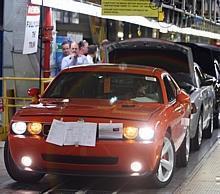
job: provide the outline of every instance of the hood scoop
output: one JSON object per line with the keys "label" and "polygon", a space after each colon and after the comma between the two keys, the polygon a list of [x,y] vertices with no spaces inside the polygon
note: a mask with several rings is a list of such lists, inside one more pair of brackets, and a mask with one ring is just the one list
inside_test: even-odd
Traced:
{"label": "hood scoop", "polygon": [[134,108],[136,106],[133,104],[124,104],[120,106],[123,108]]}

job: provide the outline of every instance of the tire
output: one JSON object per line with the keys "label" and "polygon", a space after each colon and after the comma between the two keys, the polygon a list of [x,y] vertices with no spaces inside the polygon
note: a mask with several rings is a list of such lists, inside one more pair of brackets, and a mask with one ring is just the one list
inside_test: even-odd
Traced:
{"label": "tire", "polygon": [[214,118],[214,129],[218,129],[219,127],[219,122],[218,115],[215,115]]}
{"label": "tire", "polygon": [[218,110],[215,112],[214,117],[214,129],[217,129],[219,127],[219,107],[217,108]]}
{"label": "tire", "polygon": [[194,138],[192,140],[192,145],[191,143],[192,147],[192,150],[195,150],[196,151],[200,149],[202,141],[203,124],[203,118],[201,113],[200,113],[198,122],[197,127],[196,134]]}
{"label": "tire", "polygon": [[211,138],[213,133],[214,127],[214,125],[213,112],[210,117],[211,117],[209,121],[209,125],[208,126],[203,132],[203,137],[206,138]]}
{"label": "tire", "polygon": [[189,127],[187,127],[186,134],[182,143],[180,147],[177,152],[176,157],[176,166],[179,167],[186,167],[188,163],[189,159],[190,147],[190,142]]}
{"label": "tire", "polygon": [[45,174],[41,173],[38,173],[26,171],[19,169],[17,165],[15,163],[11,155],[8,141],[5,142],[4,151],[4,160],[6,169],[11,178],[18,182],[27,183],[35,183],[41,180]]}
{"label": "tire", "polygon": [[170,139],[168,135],[167,134],[164,138],[163,147],[161,152],[160,161],[158,166],[154,174],[152,175],[151,180],[153,187],[160,188],[165,187],[171,180],[173,176],[175,163],[175,152],[173,143]]}

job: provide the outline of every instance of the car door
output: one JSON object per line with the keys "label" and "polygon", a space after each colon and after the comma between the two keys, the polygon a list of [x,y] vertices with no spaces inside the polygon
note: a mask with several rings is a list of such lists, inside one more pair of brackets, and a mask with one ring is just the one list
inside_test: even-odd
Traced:
{"label": "car door", "polygon": [[172,137],[174,141],[174,143],[178,148],[178,142],[181,142],[183,137],[184,137],[185,132],[184,132],[182,124],[181,126],[181,121],[185,114],[185,110],[183,104],[182,104],[176,100],[178,89],[172,79],[169,75],[165,75],[163,78],[166,90],[167,96],[168,101],[170,106],[171,106],[172,112],[169,119],[173,120],[172,121],[172,125],[171,127],[172,133]]}
{"label": "car door", "polygon": [[203,108],[203,127],[205,128],[208,124],[210,117],[213,111],[213,105],[215,97],[214,89],[212,85],[211,84],[209,85],[205,83],[205,77],[200,68],[198,67],[200,66],[194,66],[195,70],[196,78],[201,90],[201,97]]}

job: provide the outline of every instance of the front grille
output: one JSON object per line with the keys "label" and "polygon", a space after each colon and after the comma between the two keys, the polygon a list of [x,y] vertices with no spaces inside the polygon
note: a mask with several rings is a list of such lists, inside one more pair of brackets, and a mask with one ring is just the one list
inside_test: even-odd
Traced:
{"label": "front grille", "polygon": [[[43,125],[43,131],[42,131],[44,138],[47,138],[48,135],[50,130],[51,124],[47,123],[49,124],[46,123],[44,124]],[[115,138],[110,135],[108,138],[100,138],[99,135],[100,131],[99,133],[99,125],[97,125],[96,137],[97,139],[108,140],[108,139],[113,140],[124,139],[122,138]]]}
{"label": "front grille", "polygon": [[60,163],[77,164],[90,164],[97,165],[101,164],[106,165],[110,165],[117,164],[118,162],[118,157],[101,157],[77,156],[66,156],[62,155],[46,154],[42,154],[43,161],[44,160],[50,162]]}

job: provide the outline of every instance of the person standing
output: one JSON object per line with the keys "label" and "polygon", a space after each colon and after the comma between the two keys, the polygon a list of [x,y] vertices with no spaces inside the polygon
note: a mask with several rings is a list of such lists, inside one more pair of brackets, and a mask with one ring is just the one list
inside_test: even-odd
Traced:
{"label": "person standing", "polygon": [[88,63],[92,64],[96,63],[96,59],[97,47],[96,45],[89,45],[88,49],[88,53],[86,57],[87,57]]}
{"label": "person standing", "polygon": [[110,44],[110,41],[106,39],[105,39],[101,42],[100,47],[99,53],[99,57],[98,61],[101,62],[105,62],[105,49],[106,45]]}
{"label": "person standing", "polygon": [[88,53],[88,47],[89,45],[87,41],[85,40],[81,40],[83,41],[80,41],[78,45],[79,45],[79,55],[85,55],[85,57]]}
{"label": "person standing", "polygon": [[55,70],[55,75],[59,74],[57,73],[60,72],[61,68],[62,59],[65,57],[70,55],[71,51],[70,46],[71,48],[71,42],[67,41],[63,41],[61,46],[62,48],[62,55],[59,56],[57,60],[57,66]]}
{"label": "person standing", "polygon": [[65,69],[66,68],[71,66],[84,64],[88,64],[88,61],[85,55],[80,55],[79,52],[79,45],[75,42],[74,41],[71,45],[71,54],[68,56],[63,58],[61,66],[61,70]]}

